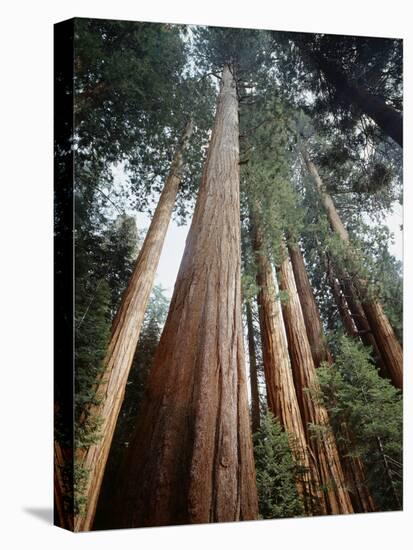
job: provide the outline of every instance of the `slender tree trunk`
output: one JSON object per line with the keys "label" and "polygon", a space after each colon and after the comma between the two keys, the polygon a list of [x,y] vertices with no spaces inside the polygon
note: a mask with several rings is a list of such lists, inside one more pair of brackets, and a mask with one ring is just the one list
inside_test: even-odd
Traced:
{"label": "slender tree trunk", "polygon": [[[366,476],[364,464],[358,456],[350,456],[347,449],[343,446],[341,449],[341,461],[346,482],[354,510],[357,513],[367,513],[377,511],[374,501],[368,488],[366,482]],[[344,427],[348,440],[350,436],[346,427]]]}
{"label": "slender tree trunk", "polygon": [[[331,366],[333,364],[333,360],[324,337],[324,333],[319,312],[308,276],[303,257],[298,245],[288,245],[297,290],[301,306],[307,334],[311,349],[315,367],[317,368],[324,362]],[[338,443],[338,448],[346,485],[348,488],[352,504],[355,511],[364,512],[370,512],[375,510],[374,503],[366,484],[363,462],[357,457],[350,457],[347,445]],[[345,432],[348,440],[351,438],[346,425],[341,427]]]}
{"label": "slender tree trunk", "polygon": [[257,518],[258,509],[245,371],[241,313],[240,256],[238,106],[235,81],[229,67],[224,66],[213,131],[192,224],[188,236],[168,315],[150,374],[134,439],[122,468],[124,475],[114,500],[116,527],[131,527],[244,520]]}
{"label": "slender tree trunk", "polygon": [[323,256],[323,258],[330,287],[345,331],[347,335],[353,338],[357,338],[358,336],[357,328],[353,320],[348,304],[335,273],[330,260]]}
{"label": "slender tree trunk", "polygon": [[105,368],[102,380],[97,389],[97,394],[100,404],[87,413],[99,416],[102,422],[99,441],[86,449],[77,449],[75,457],[76,466],[88,473],[87,486],[84,495],[86,499],[86,512],[75,517],[75,531],[90,530],[92,526],[103,476],[130,369],[135,351],[148,301],[153,285],[156,271],[180,183],[183,164],[183,154],[192,130],[192,123],[188,123],[176,152],[163,190],[138,258],[130,281],[124,293],[120,307],[113,322],[110,340],[105,360]]}
{"label": "slender tree trunk", "polygon": [[307,271],[302,254],[297,244],[289,244],[288,248],[295,279],[296,287],[299,296],[308,338],[314,363],[317,369],[323,362],[332,363],[332,358],[325,340],[322,324],[319,312],[308,276]]}
{"label": "slender tree trunk", "polygon": [[354,105],[360,109],[360,111],[371,117],[382,130],[402,147],[403,145],[403,114],[387,104],[382,97],[372,94],[366,89],[355,84],[348,80],[347,76],[334,64],[327,59],[320,53],[311,52],[310,55],[324,75],[327,80],[340,94],[348,103]]}
{"label": "slender tree trunk", "polygon": [[403,354],[401,346],[380,303],[376,301],[364,301],[363,308],[372,331],[376,336],[376,341],[385,365],[386,365],[386,371],[389,375],[391,380],[395,386],[401,390],[403,389]]}
{"label": "slender tree trunk", "polygon": [[[402,349],[387,317],[384,312],[383,308],[379,302],[367,296],[368,294],[367,282],[363,280],[355,273],[350,273],[353,284],[357,292],[361,297],[366,296],[362,301],[362,306],[371,329],[385,366],[392,382],[397,388],[402,389],[403,385],[403,358]],[[313,177],[323,205],[332,229],[348,247],[348,258],[351,262],[354,258],[354,253],[352,249],[348,233],[338,213],[333,200],[330,195],[326,192],[325,187],[314,164],[309,158],[307,152],[301,147],[302,156],[309,172]]]}
{"label": "slender tree trunk", "polygon": [[[325,496],[328,508],[329,514],[344,514],[354,512],[346,486],[337,447],[329,422],[328,414],[325,408],[312,397],[308,390],[317,391],[318,387],[315,367],[306,333],[306,329],[299,299],[295,284],[293,271],[287,254],[287,256],[280,266],[280,288],[288,294],[288,300],[282,307],[295,386],[302,417],[306,432],[307,440],[313,451],[318,465],[321,480],[325,489]],[[310,432],[310,425],[318,425],[320,432],[315,435]]]}
{"label": "slender tree trunk", "polygon": [[377,366],[382,377],[386,378],[390,378],[388,370],[386,367],[386,362],[384,362],[382,354],[365,313],[365,306],[362,305],[357,296],[357,293],[352,282],[348,276],[343,276],[341,282],[341,287],[345,298],[349,307],[355,325],[357,329],[356,334],[361,340],[364,345],[372,349],[372,356]]}
{"label": "slender tree trunk", "polygon": [[389,377],[382,359],[381,354],[371,330],[361,304],[357,299],[354,287],[348,279],[343,276],[341,284],[335,272],[330,258],[324,255],[323,259],[326,269],[328,279],[344,329],[347,335],[352,338],[360,338],[364,345],[372,349],[373,358],[383,377]]}
{"label": "slender tree trunk", "polygon": [[321,483],[314,457],[308,445],[299,407],[290,364],[287,342],[279,298],[271,264],[263,247],[263,236],[255,220],[252,232],[257,271],[257,283],[259,287],[258,302],[264,369],[267,391],[268,409],[278,418],[291,439],[291,450],[296,463],[304,468],[304,473],[297,481],[297,489],[308,515],[319,513],[323,514],[327,513],[324,497],[320,489]]}
{"label": "slender tree trunk", "polygon": [[251,397],[251,409],[252,431],[254,434],[260,429],[260,408],[259,397],[258,382],[257,363],[255,343],[252,310],[250,301],[245,302],[247,325],[248,345],[249,355],[250,377]]}

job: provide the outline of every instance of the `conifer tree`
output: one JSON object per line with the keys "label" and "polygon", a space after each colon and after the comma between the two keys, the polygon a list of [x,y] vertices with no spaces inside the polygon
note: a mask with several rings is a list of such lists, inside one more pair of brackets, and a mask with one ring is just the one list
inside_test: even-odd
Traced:
{"label": "conifer tree", "polygon": [[[369,290],[366,280],[356,274],[355,255],[351,247],[349,234],[338,213],[332,198],[326,190],[324,185],[314,164],[310,159],[307,152],[302,148],[302,156],[309,172],[314,179],[318,191],[320,195],[320,199],[332,229],[336,233],[343,244],[343,254],[350,264],[349,273],[362,300],[362,306],[375,339],[388,373],[395,386],[401,389],[403,377],[402,371],[403,367],[402,349],[385,313],[381,304]],[[347,285],[347,291],[352,290]]]}
{"label": "conifer tree", "polygon": [[257,501],[247,400],[243,353],[240,283],[239,169],[238,164],[238,103],[234,74],[235,66],[224,65],[214,125],[196,207],[168,316],[150,375],[141,413],[141,419],[127,458],[123,464],[125,476],[117,495],[117,526],[159,525],[252,519],[257,515]]}
{"label": "conifer tree", "polygon": [[[332,367],[319,370],[320,389],[323,402],[329,411],[332,422],[338,437],[343,440],[348,449],[350,458],[361,459],[366,466],[366,483],[377,504],[379,510],[396,510],[402,507],[402,401],[399,391],[392,386],[390,382],[380,377],[365,348],[353,340],[341,336],[335,344],[335,361]],[[342,431],[343,420],[350,431]]]}
{"label": "conifer tree", "polygon": [[304,512],[295,481],[302,474],[293,459],[291,451],[291,442],[279,422],[269,411],[264,416],[259,430],[254,436],[254,453],[257,472],[257,486],[259,498],[259,506],[260,516],[264,519],[269,519],[301,516]]}

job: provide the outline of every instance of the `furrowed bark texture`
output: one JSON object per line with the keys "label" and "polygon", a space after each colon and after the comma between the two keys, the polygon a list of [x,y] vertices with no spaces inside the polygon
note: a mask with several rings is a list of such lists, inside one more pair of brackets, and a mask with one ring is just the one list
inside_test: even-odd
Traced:
{"label": "furrowed bark texture", "polygon": [[356,290],[353,283],[347,276],[343,276],[341,280],[341,286],[345,300],[346,300],[354,323],[356,327],[356,336],[358,336],[364,345],[372,349],[372,356],[377,366],[382,377],[390,378],[390,376],[382,355],[381,351],[371,328],[365,312],[365,308],[358,299]]}
{"label": "furrowed bark texture", "polygon": [[260,427],[260,408],[259,397],[258,382],[257,363],[255,343],[252,310],[250,302],[246,301],[245,305],[246,311],[248,344],[249,356],[250,376],[251,398],[251,410],[252,432],[254,433],[258,431]]}
{"label": "furrowed bark texture", "polygon": [[269,259],[263,246],[263,237],[256,220],[252,232],[257,274],[259,316],[265,378],[266,382],[268,407],[275,417],[278,417],[285,430],[289,435],[292,442],[291,449],[295,462],[305,468],[305,472],[297,481],[297,489],[308,515],[320,513],[326,513],[326,509],[323,496],[320,490],[320,479],[314,458],[308,445],[295,390],[280,302],[277,296],[277,285]]}
{"label": "furrowed bark texture", "polygon": [[402,391],[403,387],[403,352],[400,344],[380,303],[371,301],[367,301],[363,303],[363,308],[370,326],[376,338],[377,345],[380,351],[388,373],[393,384]]}
{"label": "furrowed bark texture", "polygon": [[[369,298],[367,281],[363,280],[354,273],[350,273],[354,287],[360,297],[367,296],[362,301],[362,307],[375,340],[386,370],[392,382],[397,388],[402,389],[403,385],[403,355],[401,346],[379,301]],[[351,261],[354,256],[351,246],[349,235],[340,218],[332,198],[326,191],[323,183],[314,164],[309,158],[307,153],[302,147],[301,151],[304,162],[309,172],[313,177],[330,224],[332,229],[348,247],[348,257]]]}
{"label": "furrowed bark texture", "polygon": [[367,89],[356,85],[350,81],[342,71],[322,55],[314,52],[310,54],[326,78],[337,90],[340,94],[348,103],[356,106],[364,113],[371,117],[382,130],[402,147],[403,145],[403,114],[387,104],[383,98],[370,93]]}
{"label": "furrowed bark texture", "polygon": [[317,369],[323,361],[331,364],[332,358],[325,340],[324,333],[319,312],[308,276],[303,256],[299,247],[297,244],[290,244],[288,248],[294,275],[297,291],[299,296],[307,334],[311,350],[314,363]]}
{"label": "furrowed bark texture", "polygon": [[[364,464],[358,456],[350,456],[347,449],[344,446],[340,448],[341,454],[341,461],[346,482],[354,510],[357,513],[364,513],[373,512],[377,510],[373,499],[366,483],[366,477]],[[350,436],[346,427],[344,427],[348,440]]]}
{"label": "furrowed bark texture", "polygon": [[357,328],[353,320],[346,297],[345,297],[340,284],[337,278],[330,259],[322,255],[330,287],[346,334],[351,337],[356,338],[358,337]]}
{"label": "furrowed bark texture", "polygon": [[150,374],[134,439],[122,468],[124,476],[116,496],[114,505],[116,527],[131,527],[244,520],[257,518],[258,509],[244,360],[241,310],[240,259],[238,106],[235,83],[229,67],[224,66],[214,126],[195,211],[166,322]]}
{"label": "furrowed bark texture", "polygon": [[[333,359],[326,343],[320,315],[308,276],[303,257],[297,245],[289,245],[290,256],[297,290],[300,302],[315,367],[319,368],[323,361],[330,366],[333,364]],[[363,462],[357,457],[350,457],[347,445],[338,443],[338,448],[346,486],[348,490],[354,510],[360,512],[370,512],[375,510],[374,503],[366,484]],[[349,441],[350,435],[346,426],[341,426]]]}
{"label": "furrowed bark texture", "polygon": [[72,472],[65,476],[65,471],[70,463],[73,466],[71,450],[69,457],[65,455],[65,451],[56,439],[54,442],[54,506],[55,524],[65,529],[73,531],[73,474]]}
{"label": "furrowed bark texture", "polygon": [[154,281],[155,275],[174,205],[181,178],[184,151],[192,132],[192,123],[188,123],[176,152],[163,190],[145,239],[136,262],[133,274],[123,296],[121,304],[113,323],[109,345],[105,360],[105,371],[96,393],[101,403],[92,409],[91,413],[99,416],[102,422],[99,442],[86,449],[77,449],[75,457],[76,465],[89,472],[87,487],[85,494],[87,501],[86,513],[75,518],[75,531],[89,531],[92,526],[104,472],[117,420],[120,410],[128,377],[147,305]]}
{"label": "furrowed bark texture", "polygon": [[[316,370],[306,332],[305,325],[300,303],[295,284],[294,275],[288,256],[280,265],[280,288],[288,294],[288,300],[282,307],[295,386],[299,405],[306,433],[307,440],[315,456],[324,490],[324,494],[329,514],[344,514],[354,512],[346,486],[336,443],[331,430],[327,410],[313,398],[307,389],[317,390]],[[321,433],[315,436],[310,432],[309,424],[314,424],[321,427]]]}

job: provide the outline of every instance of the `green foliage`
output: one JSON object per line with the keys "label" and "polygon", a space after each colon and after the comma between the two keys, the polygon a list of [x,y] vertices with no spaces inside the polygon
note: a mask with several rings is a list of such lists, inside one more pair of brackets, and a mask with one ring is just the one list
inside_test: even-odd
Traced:
{"label": "green foliage", "polygon": [[75,464],[74,469],[73,481],[74,493],[73,492],[74,500],[74,506],[73,511],[75,515],[83,516],[86,511],[87,500],[84,494],[87,487],[87,483],[89,474],[89,471]]}
{"label": "green foliage", "polygon": [[[375,501],[380,510],[396,510],[402,507],[402,401],[400,393],[386,380],[380,377],[370,358],[368,351],[356,342],[343,336],[332,343],[335,360],[333,367],[323,367],[317,370],[321,388],[321,398],[329,412],[332,425],[338,439],[349,451],[351,455],[360,457],[365,466],[367,478],[366,482]],[[344,424],[348,429],[343,429]]]}
{"label": "green foliage", "polygon": [[268,252],[277,264],[281,259],[280,242],[287,235],[294,239],[301,233],[303,215],[302,200],[292,185],[296,158],[290,149],[291,133],[288,125],[289,111],[274,95],[269,94],[265,99],[258,101],[256,105],[244,107],[241,112],[241,158],[246,159],[241,172],[242,214],[247,220],[252,214],[257,217]]}
{"label": "green foliage", "polygon": [[195,55],[200,66],[204,66],[206,70],[220,72],[225,64],[230,65],[235,71],[237,78],[246,80],[252,76],[255,80],[259,74],[267,69],[270,61],[269,36],[263,31],[248,29],[244,29],[213,27],[197,27],[193,30],[196,39],[195,50]]}
{"label": "green foliage", "polygon": [[119,305],[121,295],[132,273],[133,263],[137,253],[137,233],[134,219],[122,215],[98,232],[90,232],[88,226],[78,225],[76,236],[75,258],[76,262],[75,277],[76,290],[75,303],[75,447],[86,447],[98,441],[101,420],[89,410],[91,406],[99,404],[99,400],[96,391],[103,372],[103,361],[106,352],[112,320]]}
{"label": "green foliage", "polygon": [[262,418],[260,429],[254,436],[254,453],[255,459],[259,500],[259,510],[261,517],[265,519],[293,517],[303,515],[303,508],[298,495],[295,482],[298,471],[297,467],[294,463],[290,449],[290,444],[288,436],[283,430],[279,421],[268,411]]}
{"label": "green foliage", "polygon": [[119,471],[119,467],[135,432],[138,428],[140,407],[145,390],[147,378],[153,361],[167,313],[169,304],[169,300],[165,297],[163,289],[159,286],[155,286],[152,293],[145,315],[138,344],[135,353],[128,380],[122,405],[113,438],[103,481],[98,509],[95,524],[96,528],[105,528],[113,512],[111,507],[112,497],[115,490]]}

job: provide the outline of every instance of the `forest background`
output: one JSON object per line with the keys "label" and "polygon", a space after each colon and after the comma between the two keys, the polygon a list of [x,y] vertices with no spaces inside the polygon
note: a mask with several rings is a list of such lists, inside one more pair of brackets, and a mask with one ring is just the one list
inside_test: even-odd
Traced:
{"label": "forest background", "polygon": [[[6,430],[2,438],[12,453],[7,453],[2,471],[6,493],[2,503],[4,518],[11,517],[2,536],[14,538],[15,545],[36,535],[45,537],[45,549],[58,541],[62,548],[73,546],[72,535],[52,529],[38,518],[47,516],[51,500],[51,457],[50,448],[52,436],[50,412],[51,396],[51,223],[51,23],[74,15],[126,19],[264,27],[310,31],[314,30],[350,34],[408,36],[408,18],[402,3],[367,2],[363,5],[350,1],[335,13],[325,13],[323,2],[286,6],[257,9],[252,17],[249,6],[238,6],[237,11],[209,2],[207,6],[189,11],[184,3],[131,7],[131,3],[119,3],[115,9],[107,2],[75,2],[62,8],[45,1],[41,7],[17,1],[8,15],[10,20],[20,20],[17,33],[16,25],[7,25],[3,35],[7,84],[2,91],[5,95],[1,105],[7,105],[8,123],[4,133],[8,152],[3,187],[7,192],[2,201],[2,234],[8,259],[2,274],[6,312],[2,334],[7,348],[4,358],[5,387],[10,388],[2,402]],[[347,518],[322,518],[299,521],[299,534],[293,527],[297,522],[283,521],[202,528],[202,538],[195,535],[193,528],[156,530],[159,543],[168,541],[171,547],[190,545],[194,536],[200,540],[197,546],[201,548],[220,541],[237,541],[240,547],[247,547],[260,536],[271,539],[276,535],[279,545],[293,539],[294,546],[304,542],[307,547],[328,548],[334,535],[336,548],[359,547],[360,542],[368,540],[380,549],[393,545],[404,548],[403,536],[407,531],[408,513],[412,510],[411,490],[406,489],[406,513],[397,517],[393,514]],[[101,533],[75,539],[77,545],[103,548],[120,543],[126,546],[153,542],[154,532]],[[411,140],[406,134],[405,200],[407,213],[410,206]],[[412,125],[409,97],[411,68],[408,62],[406,73],[406,128]],[[411,332],[410,311],[411,289],[406,285],[406,333]],[[406,463],[411,463],[411,426],[407,421]],[[405,281],[411,280],[411,261],[406,247]],[[405,220],[406,241],[408,242],[410,224],[408,214]],[[411,46],[408,38],[405,43],[407,59],[411,58]],[[407,338],[405,351],[407,362],[411,355],[410,344]],[[406,485],[411,488],[411,474],[406,469]],[[412,415],[409,402],[404,415]],[[406,385],[411,384],[411,376],[406,373]],[[405,401],[410,402],[408,389]],[[14,55],[9,55],[11,43]]]}

